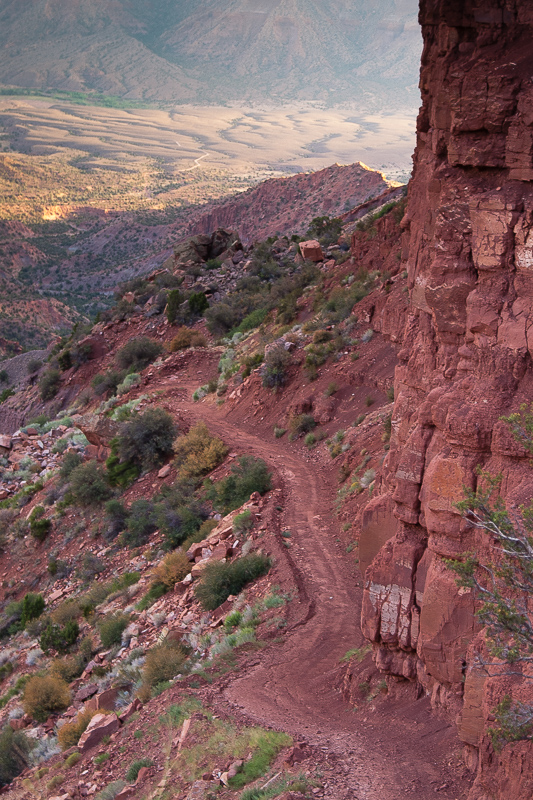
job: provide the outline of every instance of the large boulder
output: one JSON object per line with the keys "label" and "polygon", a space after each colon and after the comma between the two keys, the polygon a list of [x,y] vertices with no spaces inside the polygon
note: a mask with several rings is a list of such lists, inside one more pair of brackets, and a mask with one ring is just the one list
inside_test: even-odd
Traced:
{"label": "large boulder", "polygon": [[120,724],[119,720],[115,714],[96,714],[92,719],[84,733],[82,735],[78,743],[78,749],[81,753],[85,753],[100,744],[104,737],[110,736],[120,728]]}
{"label": "large boulder", "polygon": [[324,255],[320,243],[316,240],[309,240],[304,242],[300,242],[300,251],[302,256],[305,260],[309,260],[313,262],[319,262],[324,260]]}

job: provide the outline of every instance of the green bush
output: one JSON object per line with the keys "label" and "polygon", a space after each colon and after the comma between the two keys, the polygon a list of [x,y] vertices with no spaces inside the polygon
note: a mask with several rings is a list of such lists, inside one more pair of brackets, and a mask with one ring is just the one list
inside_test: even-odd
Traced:
{"label": "green bush", "polygon": [[59,355],[57,360],[60,368],[63,372],[71,368],[72,366],[72,358],[70,349],[64,349]]}
{"label": "green bush", "polygon": [[293,440],[311,432],[316,427],[316,423],[312,414],[302,414],[291,418],[289,424],[289,439]]}
{"label": "green bush", "polygon": [[43,596],[40,594],[27,593],[24,597],[22,603],[21,623],[24,628],[30,620],[38,618],[43,612],[45,607],[45,602]]}
{"label": "green bush", "polygon": [[141,758],[143,759],[136,760],[131,764],[126,773],[125,778],[128,783],[135,783],[135,782],[142,767],[149,767],[153,765],[153,761],[149,758]]}
{"label": "green bush", "polygon": [[128,341],[117,353],[117,362],[121,368],[137,372],[141,371],[156,359],[163,351],[162,346],[156,341],[147,337],[137,337]]}
{"label": "green bush", "polygon": [[30,531],[32,536],[40,542],[44,541],[52,526],[52,523],[50,519],[44,518],[45,509],[41,506],[36,506],[33,510],[30,519]]}
{"label": "green bush", "polygon": [[146,470],[153,468],[173,453],[173,443],[177,435],[178,430],[170,414],[161,408],[152,408],[141,414],[134,415],[131,420],[121,425],[118,441],[118,452],[121,462],[131,462]]}
{"label": "green bush", "polygon": [[267,573],[271,566],[271,561],[269,557],[260,553],[245,555],[235,561],[226,563],[222,562],[209,563],[202,573],[201,578],[195,588],[195,594],[205,610],[214,610],[219,606],[231,595],[237,595],[250,582]]}
{"label": "green bush", "polygon": [[59,370],[55,369],[48,369],[42,376],[39,382],[40,393],[41,399],[45,402],[54,398],[58,393],[61,383],[61,376]]}
{"label": "green bush", "polygon": [[271,488],[271,475],[264,460],[255,458],[251,456],[241,456],[237,462],[232,464],[230,475],[210,487],[207,494],[209,499],[213,501],[216,507],[226,513],[240,506],[249,499],[251,494],[256,491],[263,494]]}
{"label": "green bush", "polygon": [[180,289],[173,289],[168,292],[166,314],[169,324],[173,324],[176,320],[180,306],[186,300],[179,290]]}
{"label": "green bush", "polygon": [[73,469],[70,474],[70,485],[69,490],[75,502],[83,506],[97,505],[108,499],[112,493],[103,470],[97,465],[96,461],[90,461],[81,464]]}
{"label": "green bush", "polygon": [[194,316],[201,317],[206,309],[209,308],[209,304],[204,292],[192,293],[188,300],[188,305],[190,313]]}
{"label": "green bush", "polygon": [[14,732],[10,725],[6,725],[0,733],[0,786],[8,785],[16,777],[28,767],[28,756],[31,748],[29,741],[25,735],[20,731]]}
{"label": "green bush", "polygon": [[131,548],[137,547],[146,544],[150,536],[157,528],[154,504],[144,498],[140,498],[132,503],[128,517],[126,529],[122,532],[121,537],[122,544]]}
{"label": "green bush", "polygon": [[94,377],[91,383],[95,393],[98,396],[106,395],[107,396],[114,395],[117,391],[119,385],[121,384],[125,377],[125,370],[121,371],[110,369],[104,375],[98,374]]}
{"label": "green bush", "polygon": [[23,706],[26,713],[38,722],[45,722],[52,713],[66,709],[70,705],[71,697],[68,684],[60,678],[51,675],[41,676],[36,675],[30,678],[26,684],[24,690]]}
{"label": "green bush", "polygon": [[236,332],[245,333],[258,327],[264,322],[268,314],[268,309],[264,308],[265,307],[256,309],[247,315],[233,331]]}
{"label": "green bush", "polygon": [[64,456],[59,473],[60,477],[63,481],[68,481],[73,470],[81,464],[83,463],[83,459],[80,454],[69,450]]}
{"label": "green bush", "polygon": [[64,626],[50,622],[41,635],[39,642],[43,651],[48,652],[51,650],[55,650],[60,653],[65,653],[76,641],[79,635],[79,626],[75,618],[66,622]]}
{"label": "green bush", "polygon": [[226,302],[221,302],[212,306],[206,310],[205,316],[207,323],[208,330],[215,336],[220,337],[224,336],[236,326],[239,322],[241,317],[235,309]]}
{"label": "green bush", "polygon": [[107,502],[105,508],[109,524],[107,530],[104,535],[107,540],[110,541],[114,540],[125,528],[128,516],[128,512],[124,505],[119,500],[113,499]]}
{"label": "green bush", "polygon": [[288,367],[292,360],[290,353],[281,345],[280,345],[267,352],[262,369],[262,382],[264,387],[271,388],[276,388],[281,386],[286,382]]}
{"label": "green bush", "polygon": [[120,644],[123,632],[129,623],[129,616],[119,613],[105,618],[99,624],[99,631],[102,644],[105,649],[109,649],[115,645]]}

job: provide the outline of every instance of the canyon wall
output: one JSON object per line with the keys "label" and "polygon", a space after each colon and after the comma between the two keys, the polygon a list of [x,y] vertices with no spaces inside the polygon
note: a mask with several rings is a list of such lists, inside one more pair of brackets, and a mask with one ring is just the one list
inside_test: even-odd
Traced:
{"label": "canyon wall", "polygon": [[431,696],[434,709],[456,721],[470,767],[478,771],[471,800],[530,798],[533,794],[533,749],[530,741],[506,746],[501,754],[494,753],[487,731],[491,710],[507,690],[516,696],[531,697],[533,683],[525,688],[519,679],[491,679],[474,666],[474,653],[483,645],[472,592],[459,588],[444,559],[470,551],[488,554],[489,542],[460,515],[455,504],[464,497],[464,487],[476,488],[478,467],[502,476],[501,492],[510,509],[533,499],[533,474],[527,452],[519,446],[500,417],[533,400],[533,4],[528,0],[421,0],[420,17],[424,39],[421,73],[422,106],[418,120],[414,171],[403,228],[411,302],[396,374],[391,447],[384,464],[380,490],[364,512],[362,536],[367,551],[377,525],[391,533],[366,571],[362,629],[373,643],[378,667],[391,674],[420,684]]}

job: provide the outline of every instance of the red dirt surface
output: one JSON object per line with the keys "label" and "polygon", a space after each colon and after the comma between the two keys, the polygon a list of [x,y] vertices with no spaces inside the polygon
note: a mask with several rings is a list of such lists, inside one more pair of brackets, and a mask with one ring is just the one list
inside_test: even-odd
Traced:
{"label": "red dirt surface", "polygon": [[319,751],[324,783],[324,797],[334,800],[398,800],[399,796],[426,800],[437,796],[458,800],[465,797],[471,784],[459,761],[459,743],[452,725],[431,715],[429,698],[415,699],[399,685],[386,698],[356,711],[343,700],[340,686],[346,667],[340,661],[347,651],[364,644],[359,622],[362,591],[355,562],[347,556],[332,506],[338,484],[335,470],[330,465],[310,464],[308,452],[300,443],[289,449],[286,442],[274,441],[271,430],[253,422],[242,422],[238,409],[228,412],[213,405],[209,407],[185,399],[210,371],[209,365],[194,364],[194,385],[182,374],[177,382],[180,392],[173,390],[174,381],[158,382],[162,404],[191,423],[206,418],[211,431],[221,436],[232,449],[264,458],[271,467],[282,490],[281,530],[291,531],[290,548],[285,551],[285,565],[277,563],[277,569],[298,587],[298,599],[291,604],[289,629],[281,644],[271,646],[250,670],[237,677],[230,677],[222,695],[215,691],[210,702],[227,707],[227,703],[253,721],[285,731]]}

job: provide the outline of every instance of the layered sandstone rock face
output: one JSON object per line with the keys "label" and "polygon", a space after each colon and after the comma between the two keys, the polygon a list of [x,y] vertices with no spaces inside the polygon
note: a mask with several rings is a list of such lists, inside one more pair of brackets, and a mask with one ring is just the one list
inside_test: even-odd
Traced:
{"label": "layered sandstone rock face", "polygon": [[478,467],[503,476],[502,491],[508,508],[532,500],[533,474],[527,457],[500,418],[533,398],[533,4],[528,0],[421,0],[420,19],[425,40],[421,73],[423,104],[419,117],[415,167],[404,224],[411,304],[396,372],[392,446],[385,462],[381,492],[363,514],[362,545],[375,556],[366,572],[362,622],[364,634],[374,642],[378,666],[391,673],[418,682],[431,694],[434,707],[455,718],[474,765],[482,754],[472,798],[525,798],[533,795],[533,778],[524,765],[533,763],[530,743],[506,747],[501,757],[493,754],[487,735],[487,717],[506,687],[472,669],[474,654],[481,641],[472,592],[459,589],[444,560],[467,551],[488,552],[488,542],[460,516],[455,504],[464,497],[464,487],[476,488]]}

